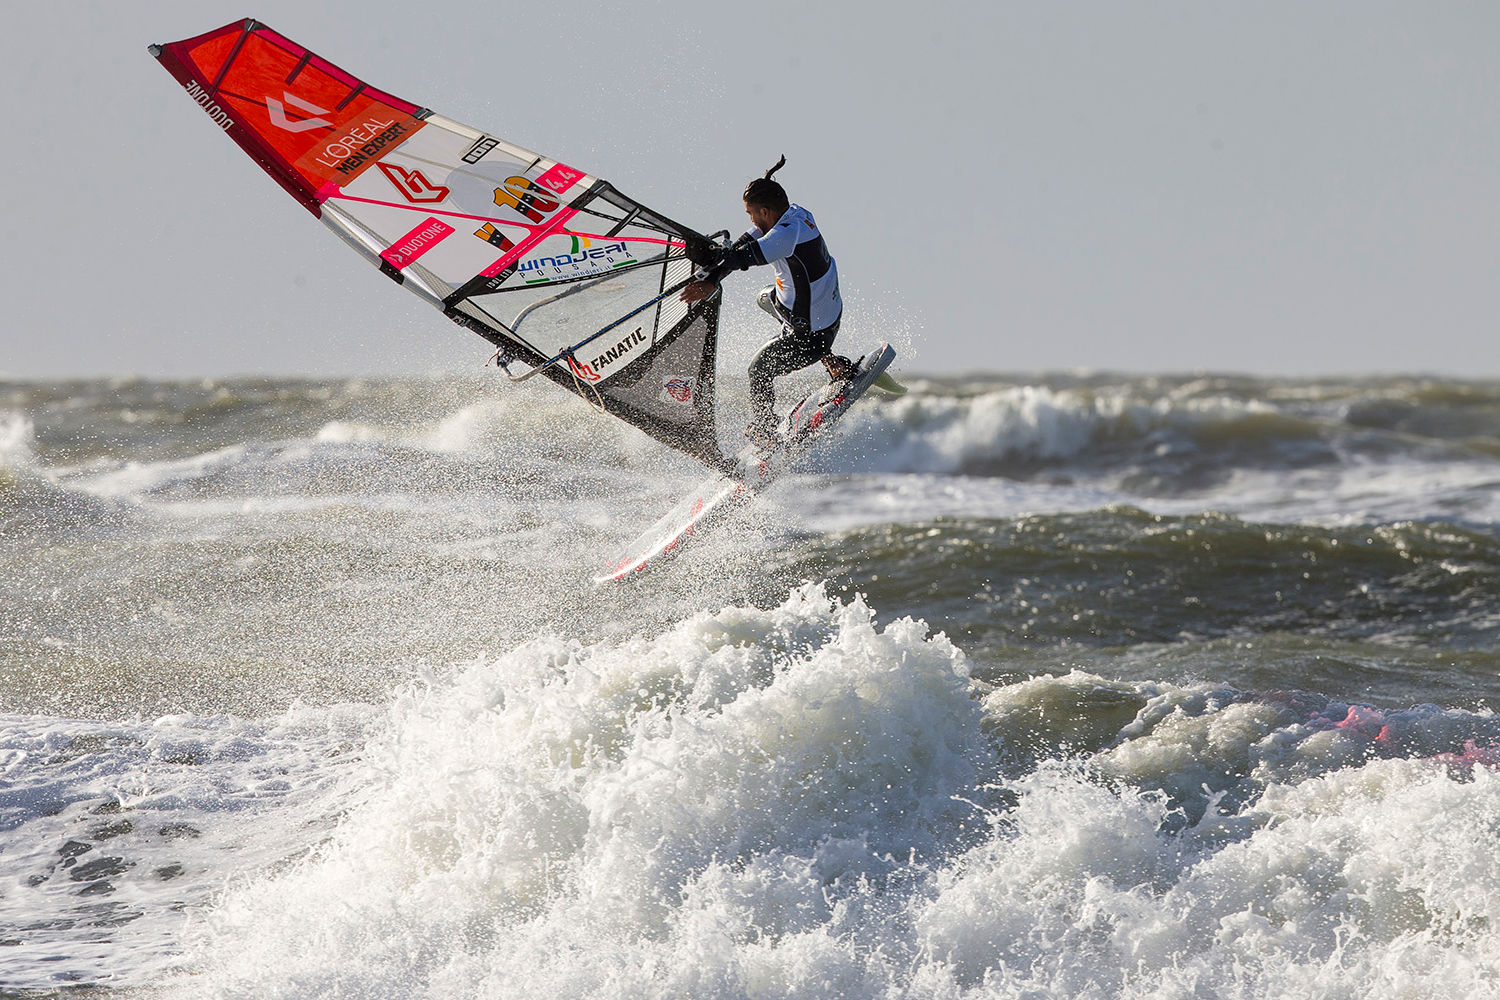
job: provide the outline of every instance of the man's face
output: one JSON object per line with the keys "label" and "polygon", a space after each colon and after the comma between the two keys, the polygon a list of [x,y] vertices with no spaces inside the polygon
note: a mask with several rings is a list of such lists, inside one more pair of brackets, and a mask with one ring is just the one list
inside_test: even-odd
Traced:
{"label": "man's face", "polygon": [[764,232],[768,232],[774,226],[778,216],[766,207],[745,203],[745,210],[753,226]]}

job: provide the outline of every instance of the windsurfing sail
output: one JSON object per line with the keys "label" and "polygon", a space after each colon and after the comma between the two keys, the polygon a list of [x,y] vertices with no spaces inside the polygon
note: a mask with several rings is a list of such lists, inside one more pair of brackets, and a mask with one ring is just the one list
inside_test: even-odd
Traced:
{"label": "windsurfing sail", "polygon": [[687,307],[676,296],[693,272],[683,253],[687,240],[705,238],[624,195],[600,178],[376,89],[255,20],[246,19],[186,40],[150,46],[150,51],[219,127],[290,194],[382,272],[494,345],[501,365],[526,364],[517,381],[540,373],[674,448],[718,467],[722,461],[715,428],[714,383],[719,296]]}

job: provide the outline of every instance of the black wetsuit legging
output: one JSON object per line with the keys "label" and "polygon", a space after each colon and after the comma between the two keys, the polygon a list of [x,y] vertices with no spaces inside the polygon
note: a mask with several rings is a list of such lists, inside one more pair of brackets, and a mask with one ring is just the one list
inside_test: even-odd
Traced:
{"label": "black wetsuit legging", "polygon": [[753,359],[748,370],[751,417],[754,422],[763,426],[774,426],[774,379],[810,366],[829,355],[840,324],[838,319],[831,326],[819,331],[812,331],[787,324],[780,335],[763,346]]}

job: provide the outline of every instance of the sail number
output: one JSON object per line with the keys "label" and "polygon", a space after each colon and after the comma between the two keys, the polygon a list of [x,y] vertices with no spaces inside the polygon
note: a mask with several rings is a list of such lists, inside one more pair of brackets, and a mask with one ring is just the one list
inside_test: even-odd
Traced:
{"label": "sail number", "polygon": [[505,180],[501,186],[494,189],[494,201],[498,206],[511,208],[534,223],[540,223],[545,216],[557,209],[559,202],[547,190],[528,178],[520,176],[511,176]]}

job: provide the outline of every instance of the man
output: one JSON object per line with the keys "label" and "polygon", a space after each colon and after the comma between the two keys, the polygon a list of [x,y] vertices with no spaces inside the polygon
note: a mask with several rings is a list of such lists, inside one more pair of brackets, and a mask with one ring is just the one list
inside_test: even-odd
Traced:
{"label": "man", "polygon": [[686,255],[701,268],[699,276],[682,290],[681,300],[690,304],[711,296],[728,271],[770,264],[776,281],[761,292],[757,303],[781,322],[783,331],[760,349],[748,368],[751,422],[745,436],[761,448],[775,447],[774,379],[823,361],[833,381],[847,377],[854,368],[847,358],[830,354],[840,323],[842,309],[836,265],[810,212],[790,202],[784,188],[771,177],[786,163],[784,155],[764,176],[747,183],[742,200],[753,227],[726,250],[710,244],[690,243]]}

